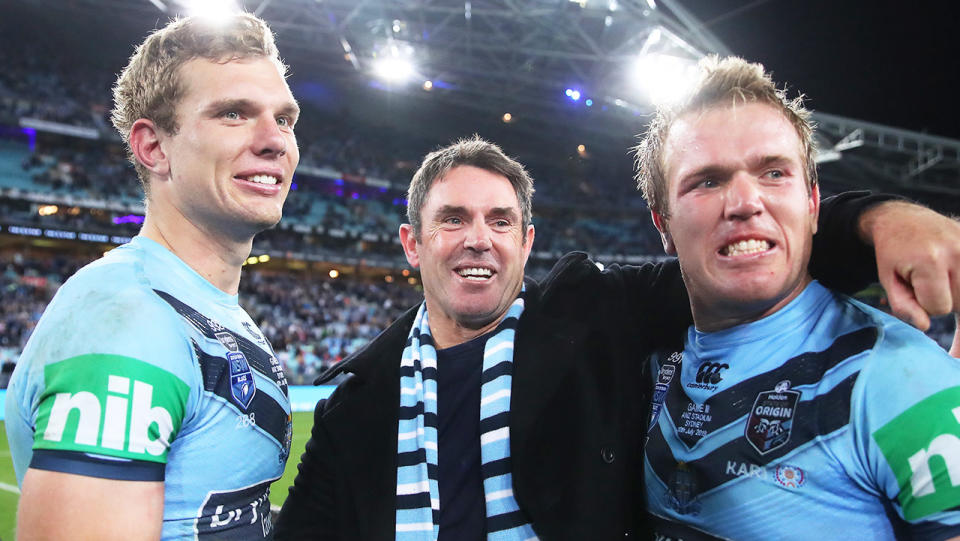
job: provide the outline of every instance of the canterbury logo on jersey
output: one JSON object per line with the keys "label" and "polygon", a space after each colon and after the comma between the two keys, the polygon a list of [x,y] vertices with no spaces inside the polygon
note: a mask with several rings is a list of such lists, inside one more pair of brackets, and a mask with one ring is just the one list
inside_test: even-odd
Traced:
{"label": "canterbury logo on jersey", "polygon": [[915,520],[956,506],[960,498],[960,385],[938,392],[913,406],[874,432],[873,436],[897,478],[900,491],[898,498],[906,520]]}
{"label": "canterbury logo on jersey", "polygon": [[173,438],[181,425],[188,393],[188,386],[174,375],[148,363],[127,357],[108,355],[84,355],[49,365],[45,369],[46,387],[39,406],[34,448],[42,449],[82,451],[126,458],[163,462]]}
{"label": "canterbury logo on jersey", "polygon": [[696,379],[696,383],[707,384],[718,384],[722,379],[721,371],[729,368],[729,365],[725,363],[712,363],[708,362],[700,366],[697,372]]}

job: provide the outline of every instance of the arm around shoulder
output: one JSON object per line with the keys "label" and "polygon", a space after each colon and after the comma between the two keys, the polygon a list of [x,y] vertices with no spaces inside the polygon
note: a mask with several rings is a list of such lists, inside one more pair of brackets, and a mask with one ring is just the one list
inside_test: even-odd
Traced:
{"label": "arm around shoulder", "polygon": [[25,540],[57,539],[137,541],[160,539],[164,504],[164,483],[160,481],[126,481],[98,478],[30,468],[24,478],[18,512],[18,539]]}
{"label": "arm around shoulder", "polygon": [[336,484],[334,474],[335,463],[331,441],[323,425],[322,418],[327,400],[322,400],[316,405],[313,429],[300,462],[294,483],[290,488],[275,525],[275,536],[276,541],[305,539],[328,540],[340,539],[336,509]]}

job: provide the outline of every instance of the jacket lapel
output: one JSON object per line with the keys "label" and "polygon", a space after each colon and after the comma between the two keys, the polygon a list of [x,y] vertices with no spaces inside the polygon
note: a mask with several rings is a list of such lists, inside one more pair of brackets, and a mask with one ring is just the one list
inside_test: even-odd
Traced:
{"label": "jacket lapel", "polygon": [[[344,464],[344,471],[349,473],[349,497],[352,501],[361,531],[360,539],[393,539],[395,535],[398,409],[400,401],[399,382],[400,357],[418,306],[407,312],[371,343],[335,368],[333,375],[344,373],[350,374],[350,378],[340,384],[349,389],[343,401],[333,401],[323,419],[334,442],[344,442],[345,447],[338,450]],[[324,374],[320,379],[329,379],[332,375]]]}

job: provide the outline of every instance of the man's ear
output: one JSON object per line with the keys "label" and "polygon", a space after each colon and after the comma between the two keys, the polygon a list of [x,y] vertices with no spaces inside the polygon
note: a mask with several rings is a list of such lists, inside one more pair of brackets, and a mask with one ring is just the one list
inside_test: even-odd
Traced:
{"label": "man's ear", "polygon": [[812,232],[816,233],[818,229],[818,225],[820,205],[820,197],[819,184],[817,183],[810,188],[810,210],[812,222]]}
{"label": "man's ear", "polygon": [[399,231],[399,235],[408,263],[414,268],[419,268],[419,263],[418,244],[411,224],[401,224]]}
{"label": "man's ear", "polygon": [[655,211],[651,210],[651,216],[655,226],[659,231],[665,252],[669,255],[677,255],[676,247],[673,242],[672,237],[668,229],[666,221],[660,214]]}
{"label": "man's ear", "polygon": [[136,159],[147,169],[157,176],[162,177],[169,175],[170,167],[167,157],[161,145],[159,128],[150,120],[142,118],[134,122],[130,130],[129,141],[131,150]]}
{"label": "man's ear", "polygon": [[525,233],[524,244],[524,265],[525,265],[531,251],[535,236],[535,229],[533,224],[529,224]]}

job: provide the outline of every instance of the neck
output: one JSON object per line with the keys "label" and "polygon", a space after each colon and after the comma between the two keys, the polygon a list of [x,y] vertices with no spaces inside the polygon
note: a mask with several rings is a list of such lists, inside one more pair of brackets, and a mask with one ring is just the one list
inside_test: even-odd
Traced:
{"label": "neck", "polygon": [[237,294],[239,285],[241,268],[252,248],[252,236],[244,239],[236,239],[211,231],[200,224],[192,222],[182,215],[168,216],[161,212],[153,213],[148,212],[140,233],[165,247],[217,288],[231,295]]}
{"label": "neck", "polygon": [[444,349],[464,343],[495,329],[505,316],[506,312],[499,315],[492,321],[480,327],[466,326],[445,316],[434,317],[433,314],[440,314],[431,310],[431,303],[427,301],[427,311],[431,314],[430,323],[430,332],[437,349]]}
{"label": "neck", "polygon": [[800,294],[810,283],[812,279],[809,275],[805,275],[798,284],[785,295],[774,298],[747,302],[737,299],[719,299],[711,303],[697,301],[691,296],[691,309],[696,329],[701,332],[716,332],[759,320],[774,314],[784,308]]}

